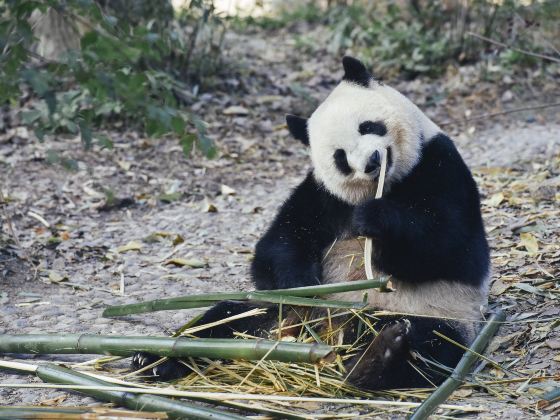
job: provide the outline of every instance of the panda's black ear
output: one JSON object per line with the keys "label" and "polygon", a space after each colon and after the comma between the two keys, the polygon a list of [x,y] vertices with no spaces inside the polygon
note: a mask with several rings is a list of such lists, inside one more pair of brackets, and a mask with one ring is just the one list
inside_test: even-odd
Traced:
{"label": "panda's black ear", "polygon": [[369,83],[373,76],[368,71],[363,63],[357,59],[349,56],[345,56],[342,61],[344,72],[343,80],[355,83],[360,85],[364,87],[369,87]]}
{"label": "panda's black ear", "polygon": [[307,119],[293,115],[289,114],[286,117],[286,121],[290,134],[296,139],[301,141],[305,145],[309,146],[309,139],[307,127]]}

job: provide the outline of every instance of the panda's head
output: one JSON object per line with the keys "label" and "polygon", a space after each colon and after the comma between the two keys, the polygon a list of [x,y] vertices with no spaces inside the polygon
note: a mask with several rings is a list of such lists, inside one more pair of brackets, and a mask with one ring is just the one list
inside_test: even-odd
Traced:
{"label": "panda's head", "polygon": [[391,184],[407,175],[418,162],[424,137],[435,134],[438,129],[412,102],[395,90],[374,79],[361,62],[351,57],[343,57],[344,78],[320,106],[315,110],[309,119],[288,115],[287,122],[290,133],[305,144],[310,146],[315,178],[332,194],[351,204],[357,204],[366,199],[373,197],[377,186],[383,153],[387,153],[387,166],[385,189],[390,188]]}

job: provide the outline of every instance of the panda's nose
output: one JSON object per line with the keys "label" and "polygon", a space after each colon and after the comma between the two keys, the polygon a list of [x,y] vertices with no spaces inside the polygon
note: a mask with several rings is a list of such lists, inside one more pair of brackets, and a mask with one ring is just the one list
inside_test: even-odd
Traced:
{"label": "panda's nose", "polygon": [[374,171],[379,168],[381,163],[381,159],[379,151],[375,151],[370,157],[368,161],[364,170],[364,172],[368,174]]}

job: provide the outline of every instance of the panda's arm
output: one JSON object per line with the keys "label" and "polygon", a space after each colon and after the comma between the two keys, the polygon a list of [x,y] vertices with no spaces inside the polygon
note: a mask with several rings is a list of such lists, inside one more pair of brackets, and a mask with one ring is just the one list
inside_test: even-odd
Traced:
{"label": "panda's arm", "polygon": [[360,234],[373,237],[375,249],[373,260],[377,268],[402,280],[417,282],[436,280],[452,280],[471,285],[479,285],[487,275],[489,263],[488,250],[481,216],[478,192],[472,176],[451,141],[441,134],[424,146],[420,162],[412,172],[383,198],[378,200],[371,200],[356,208],[353,218],[354,229]]}
{"label": "panda's arm", "polygon": [[252,275],[257,289],[274,289],[296,287],[320,284],[322,279],[321,263],[325,249],[331,245],[338,235],[349,223],[351,215],[351,207],[337,199],[324,190],[316,181],[310,172],[305,180],[295,189],[279,211],[275,219],[265,234],[257,244],[252,265]]}

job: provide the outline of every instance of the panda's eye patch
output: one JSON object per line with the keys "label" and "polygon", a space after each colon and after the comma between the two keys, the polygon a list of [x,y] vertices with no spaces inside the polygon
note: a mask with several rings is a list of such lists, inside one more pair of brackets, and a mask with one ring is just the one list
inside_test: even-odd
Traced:
{"label": "panda's eye patch", "polygon": [[335,164],[337,168],[342,174],[347,175],[351,174],[352,170],[350,166],[349,165],[347,158],[346,153],[343,149],[337,149],[334,153],[333,157],[334,159]]}
{"label": "panda's eye patch", "polygon": [[372,134],[380,136],[384,136],[387,132],[387,129],[384,123],[379,121],[376,122],[367,120],[363,122],[359,125],[359,132],[361,135]]}

